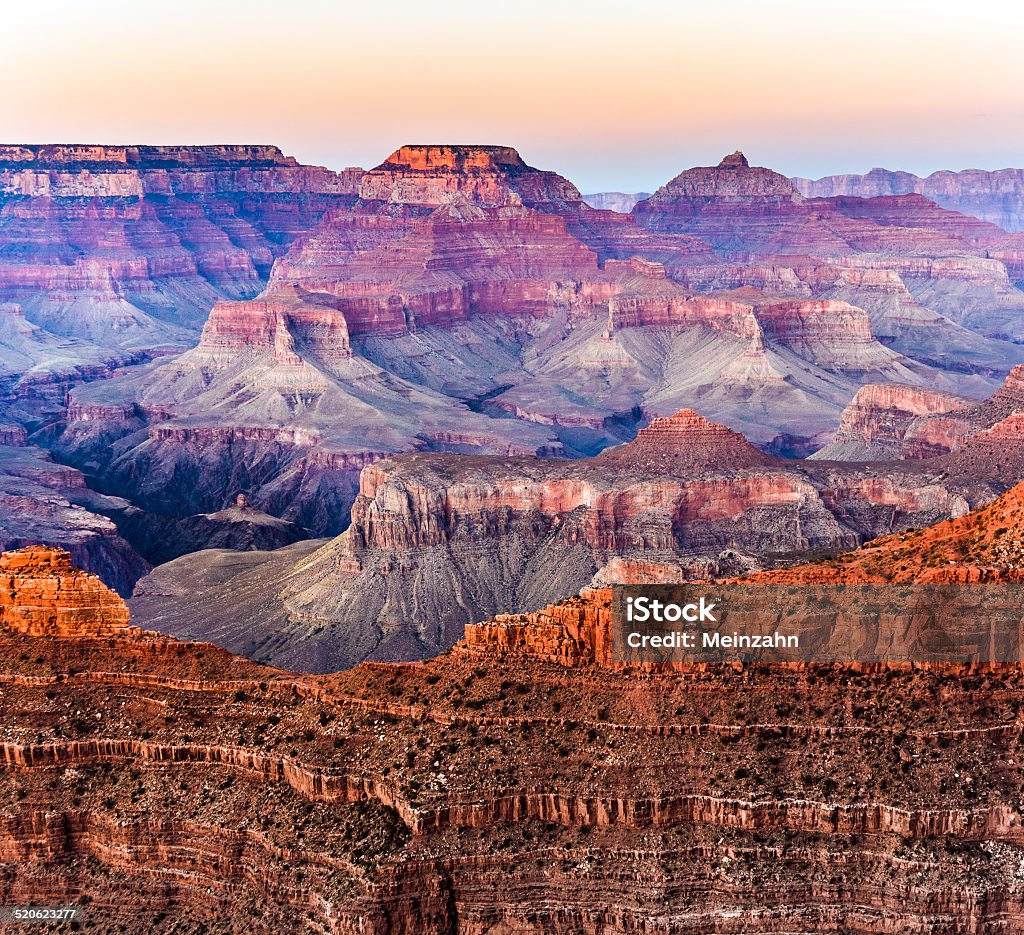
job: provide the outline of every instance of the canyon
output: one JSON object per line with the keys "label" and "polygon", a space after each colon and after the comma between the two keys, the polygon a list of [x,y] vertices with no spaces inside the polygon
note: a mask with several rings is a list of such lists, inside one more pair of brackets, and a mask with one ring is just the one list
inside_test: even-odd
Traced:
{"label": "canyon", "polygon": [[979,464],[955,471],[943,458],[878,465],[817,460],[793,461],[766,454],[740,435],[689,410],[656,419],[631,442],[581,460],[434,454],[399,455],[364,468],[349,528],[336,539],[240,557],[213,550],[184,556],[155,570],[138,584],[130,606],[143,625],[182,637],[207,639],[261,661],[314,672],[344,668],[366,658],[405,660],[430,656],[455,643],[467,623],[497,613],[537,608],[594,584],[665,582],[739,574],[851,547],[882,534],[919,527],[989,501],[1007,487],[1004,470]]}
{"label": "canyon", "polygon": [[[642,671],[608,666],[600,653],[608,592],[597,588],[534,613],[505,615],[470,626],[453,649],[424,664],[369,663],[329,676],[300,675],[250,662],[207,643],[178,641],[134,626],[123,603],[93,576],[75,570],[65,552],[35,547],[0,556],[0,694],[5,796],[0,831],[0,893],[5,903],[77,903],[88,926],[103,933],[140,925],[149,931],[233,931],[241,917],[251,932],[470,933],[837,931],[856,933],[1013,931],[1021,925],[1020,669],[710,666],[678,671]],[[825,579],[839,566],[861,581],[896,574],[908,556],[955,578],[960,566],[1019,576],[1021,488],[984,509],[919,532],[894,535],[804,573]],[[714,445],[746,452],[754,464],[765,456],[720,429]]]}
{"label": "canyon", "polygon": [[[273,153],[258,153],[277,184],[333,199],[314,225],[281,246],[261,295],[214,300],[196,346],[169,359],[114,369],[114,377],[69,387],[64,412],[30,424],[34,441],[80,471],[104,494],[123,497],[149,513],[176,519],[223,510],[241,493],[258,509],[323,537],[345,530],[363,468],[394,454],[420,452],[581,458],[628,440],[646,423],[688,406],[741,432],[769,452],[802,458],[828,442],[843,409],[863,384],[896,381],[975,399],[987,397],[1024,354],[1012,340],[1024,301],[1002,262],[988,255],[1010,236],[994,225],[943,209],[921,197],[804,199],[789,180],[734,153],[718,167],[689,169],[626,215],[590,207],[566,178],[530,167],[513,148],[497,146],[404,146],[371,171],[330,179]],[[202,170],[203,187],[257,184],[239,170]]]}
{"label": "canyon", "polygon": [[530,165],[509,145],[405,145],[369,171],[306,167],[272,147],[0,147],[0,238],[12,245],[0,261],[3,427],[0,472],[13,516],[1,527],[8,547],[39,541],[60,547],[127,597],[145,627],[217,642],[265,662],[322,672],[374,659],[419,659],[450,647],[468,623],[500,612],[529,611],[591,585],[749,572],[786,564],[982,506],[1022,478],[1014,384],[1024,357],[1024,293],[1016,285],[1023,252],[1011,231],[913,192],[805,194],[799,184],[734,152],[715,166],[689,168],[624,213],[591,205],[568,179]]}

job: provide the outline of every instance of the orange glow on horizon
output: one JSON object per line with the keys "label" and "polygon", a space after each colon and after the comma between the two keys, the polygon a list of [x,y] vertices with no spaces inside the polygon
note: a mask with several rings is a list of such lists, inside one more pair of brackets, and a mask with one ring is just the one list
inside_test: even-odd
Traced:
{"label": "orange glow on horizon", "polygon": [[882,164],[915,170],[1017,161],[1024,148],[1024,72],[1016,47],[1024,12],[1009,6],[997,22],[966,19],[961,4],[812,4],[796,0],[767,7],[742,0],[717,13],[712,6],[641,1],[635,5],[525,2],[511,12],[464,2],[428,6],[399,0],[385,12],[302,0],[290,6],[226,1],[209,8],[189,0],[168,11],[114,0],[80,6],[65,0],[47,30],[32,29],[32,11],[18,11],[0,46],[9,92],[0,108],[5,135],[13,142],[273,142],[306,162],[373,165],[402,143],[416,140],[502,143],[518,147],[528,162],[566,174],[583,187],[652,187],[689,164],[708,162],[740,146],[755,161],[791,174],[860,171]]}

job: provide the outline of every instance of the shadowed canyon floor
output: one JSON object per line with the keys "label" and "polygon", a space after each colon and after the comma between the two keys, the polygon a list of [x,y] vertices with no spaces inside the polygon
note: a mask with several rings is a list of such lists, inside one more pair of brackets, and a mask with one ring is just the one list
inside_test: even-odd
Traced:
{"label": "shadowed canyon floor", "polygon": [[[1024,683],[1017,667],[984,671],[721,667],[660,674],[607,669],[586,652],[607,611],[600,591],[535,614],[499,619],[467,630],[467,640],[427,664],[369,664],[329,677],[298,676],[252,663],[204,643],[182,643],[130,627],[124,605],[94,578],[73,570],[63,554],[31,548],[0,559],[0,702],[6,791],[0,829],[0,895],[5,903],[78,902],[95,932],[235,932],[242,917],[249,932],[454,933],[943,932],[1001,933],[1024,930],[1021,726]],[[962,554],[963,532],[1007,523],[1022,510],[1016,490],[982,512],[911,536],[923,540],[972,565],[977,558],[1019,578],[1002,553]],[[1016,525],[992,540],[1019,551]]]}
{"label": "shadowed canyon floor", "polygon": [[[883,534],[917,528],[988,502],[1024,474],[1024,454],[1016,415],[1011,415],[950,454],[883,463],[782,459],[765,454],[740,435],[687,409],[642,429],[634,441],[580,461],[406,454],[364,468],[349,529],[335,540],[242,557],[215,551],[193,553],[157,569],[139,583],[131,603],[145,626],[184,637],[207,639],[258,660],[310,671],[330,671],[367,659],[409,660],[432,655],[458,640],[466,624],[497,613],[537,608],[593,584],[666,582],[740,574],[846,549]],[[970,411],[990,413],[992,422],[1014,407],[1018,371],[993,398]]]}

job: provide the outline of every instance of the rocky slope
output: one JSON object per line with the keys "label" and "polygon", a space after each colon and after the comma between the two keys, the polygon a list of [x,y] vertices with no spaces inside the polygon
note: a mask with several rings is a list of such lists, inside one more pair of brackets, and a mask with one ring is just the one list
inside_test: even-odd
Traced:
{"label": "rocky slope", "polygon": [[15,303],[0,303],[0,398],[5,420],[31,426],[63,414],[67,392],[73,387],[92,380],[109,378],[118,367],[144,362],[148,355],[101,346],[70,337],[59,337],[28,321],[21,306]]}
{"label": "rocky slope", "polygon": [[[315,931],[341,935],[600,932],[604,935],[743,932],[966,933],[1015,931],[1022,926],[1020,672],[1015,667],[983,672],[757,668],[655,673],[612,670],[548,650],[557,631],[583,633],[601,609],[593,596],[551,608],[524,627],[505,619],[470,628],[465,643],[425,665],[370,665],[321,679],[249,664],[207,644],[183,643],[127,627],[108,594],[92,617],[55,612],[86,584],[56,556],[23,552],[0,559],[0,718],[3,748],[0,895],[6,904],[78,903],[91,930],[206,931]],[[25,627],[24,604],[46,625]],[[30,588],[57,597],[45,610]]]}
{"label": "rocky slope", "polygon": [[1002,385],[989,399],[981,401],[970,400],[934,390],[897,384],[876,384],[862,387],[842,414],[838,430],[829,444],[815,454],[816,458],[858,461],[932,458],[956,452],[967,458],[972,449],[981,450],[995,435],[1000,441],[1006,461],[1020,466],[1024,461],[1024,437],[1017,431],[1015,416],[1024,404],[1024,367],[1018,366],[1011,371]]}
{"label": "rocky slope", "polygon": [[328,209],[354,202],[361,170],[341,172],[301,165],[272,146],[132,147],[102,146],[6,146],[0,146],[0,239],[5,246],[0,263],[0,300],[19,303],[30,322],[63,339],[77,339],[121,352],[188,346],[214,303],[221,298],[242,298],[260,292],[273,262],[296,236],[312,227]]}
{"label": "rocky slope", "polygon": [[1017,485],[991,503],[962,516],[923,529],[877,538],[856,551],[810,565],[753,575],[752,580],[759,582],[800,582],[804,581],[926,583],[977,583],[1018,582],[1024,579],[1024,537],[1021,520],[1024,515],[1024,485]]}
{"label": "rocky slope", "polygon": [[145,624],[179,636],[210,639],[261,660],[319,671],[344,667],[365,658],[419,659],[454,643],[466,623],[494,613],[535,608],[593,582],[668,581],[727,574],[793,561],[801,555],[847,548],[885,532],[921,526],[991,498],[1003,480],[976,469],[955,474],[945,464],[908,463],[880,472],[869,466],[787,461],[766,455],[737,433],[686,410],[654,422],[633,442],[578,461],[418,454],[392,458],[364,468],[348,531],[321,548],[233,557],[214,552],[186,556],[154,571],[138,585],[131,606]]}
{"label": "rocky slope", "polygon": [[876,168],[863,175],[844,175],[828,176],[815,180],[799,178],[791,179],[799,192],[808,197],[828,197],[843,195],[871,198],[883,195],[899,195],[919,193],[944,207],[980,218],[1010,231],[1024,231],[1024,169],[1005,169],[991,171],[972,169],[957,172],[942,170],[923,178],[907,172]]}

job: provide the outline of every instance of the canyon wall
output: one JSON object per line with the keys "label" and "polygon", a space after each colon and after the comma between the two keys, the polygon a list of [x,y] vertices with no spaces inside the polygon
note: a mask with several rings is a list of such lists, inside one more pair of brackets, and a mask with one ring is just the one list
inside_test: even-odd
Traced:
{"label": "canyon wall", "polygon": [[87,927],[165,932],[199,924],[211,932],[304,930],[351,935],[591,931],[613,935],[828,930],[856,933],[988,931],[1019,927],[1024,906],[1015,875],[1024,841],[1017,795],[1021,781],[1017,669],[965,672],[713,667],[685,672],[616,671],[579,658],[600,608],[600,591],[537,614],[474,626],[456,649],[422,665],[372,664],[321,678],[257,666],[204,643],[182,643],[102,621],[104,613],[126,616],[114,603],[38,637],[5,622],[11,605],[46,616],[77,575],[52,555],[22,551],[1,560],[34,583],[5,596],[0,624],[0,781],[7,805],[0,824],[0,893],[6,904],[78,904]]}

